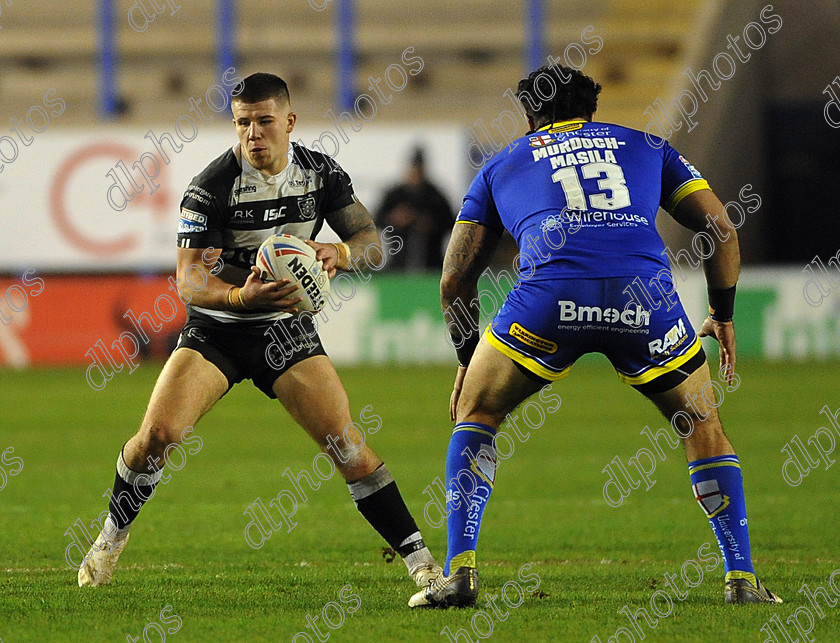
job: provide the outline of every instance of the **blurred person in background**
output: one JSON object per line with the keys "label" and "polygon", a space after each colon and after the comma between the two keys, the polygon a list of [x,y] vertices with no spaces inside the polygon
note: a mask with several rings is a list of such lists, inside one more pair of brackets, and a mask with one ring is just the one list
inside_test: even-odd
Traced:
{"label": "blurred person in background", "polygon": [[413,151],[404,181],[388,189],[376,213],[377,224],[382,228],[392,225],[395,234],[403,240],[404,246],[400,252],[388,258],[388,269],[411,271],[440,270],[443,262],[444,243],[450,232],[454,219],[453,212],[446,197],[429,179],[425,170],[425,152],[420,146]]}

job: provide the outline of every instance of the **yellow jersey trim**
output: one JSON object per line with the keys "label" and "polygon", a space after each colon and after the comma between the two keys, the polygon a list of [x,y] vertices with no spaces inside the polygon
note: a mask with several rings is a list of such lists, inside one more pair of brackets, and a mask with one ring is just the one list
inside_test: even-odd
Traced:
{"label": "yellow jersey trim", "polygon": [[621,373],[617,373],[620,380],[625,383],[632,385],[639,385],[648,383],[659,377],[676,369],[688,361],[700,351],[701,345],[699,338],[696,338],[694,344],[682,355],[673,359],[665,365],[653,367],[638,376],[628,376]]}
{"label": "yellow jersey trim", "polygon": [[564,127],[573,124],[583,124],[589,121],[583,119],[578,118],[564,121],[555,122],[544,126],[534,131],[538,132],[556,128]]}
{"label": "yellow jersey trim", "polygon": [[549,381],[556,381],[568,376],[571,369],[571,365],[559,372],[551,370],[532,358],[517,351],[500,341],[492,332],[489,327],[485,332],[485,336],[488,342],[492,347],[538,376]]}
{"label": "yellow jersey trim", "polygon": [[704,189],[711,189],[708,183],[705,179],[691,179],[678,188],[671,196],[666,203],[665,211],[666,209],[670,214],[685,197],[694,192]]}

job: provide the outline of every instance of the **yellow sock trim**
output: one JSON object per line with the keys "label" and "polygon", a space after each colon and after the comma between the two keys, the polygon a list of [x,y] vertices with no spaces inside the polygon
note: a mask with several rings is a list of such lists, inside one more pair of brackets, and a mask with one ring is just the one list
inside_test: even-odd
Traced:
{"label": "yellow sock trim", "polygon": [[453,434],[458,432],[465,431],[475,432],[490,437],[491,439],[495,437],[494,433],[473,426],[471,425],[465,424],[463,425],[459,425],[453,430]]}
{"label": "yellow sock trim", "polygon": [[465,567],[476,568],[476,552],[473,550],[467,550],[453,557],[450,563],[450,574],[460,567]]}
{"label": "yellow sock trim", "polygon": [[758,587],[756,576],[752,573],[745,572],[743,571],[733,570],[726,573],[725,577],[725,581],[737,579],[745,579],[749,580],[754,587]]}

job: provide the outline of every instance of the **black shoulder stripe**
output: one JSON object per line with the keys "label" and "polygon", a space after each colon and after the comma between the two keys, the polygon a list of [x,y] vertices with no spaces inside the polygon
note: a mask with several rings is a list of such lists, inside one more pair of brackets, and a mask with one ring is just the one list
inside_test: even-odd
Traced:
{"label": "black shoulder stripe", "polygon": [[185,193],[185,198],[193,191],[201,190],[207,193],[217,200],[217,205],[222,208],[226,207],[228,203],[228,197],[234,183],[241,173],[241,168],[232,150],[228,150],[214,160],[200,173],[193,178],[188,189]]}
{"label": "black shoulder stripe", "polygon": [[330,173],[338,171],[342,171],[340,167],[333,158],[323,153],[307,148],[297,142],[292,142],[293,156],[293,162],[304,170],[313,170],[322,174]]}

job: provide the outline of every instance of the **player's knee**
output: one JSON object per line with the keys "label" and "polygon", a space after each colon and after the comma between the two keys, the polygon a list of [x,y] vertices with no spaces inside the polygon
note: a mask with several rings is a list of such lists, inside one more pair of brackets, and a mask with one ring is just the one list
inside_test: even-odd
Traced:
{"label": "player's knee", "polygon": [[704,405],[690,404],[686,404],[686,406],[674,412],[669,418],[672,429],[681,439],[687,439],[699,431],[704,432],[722,430],[718,413],[716,408]]}
{"label": "player's knee", "polygon": [[687,448],[700,449],[704,452],[709,449],[716,452],[729,447],[729,442],[726,436],[722,425],[714,408],[706,419],[695,418],[692,424],[689,424],[686,432],[680,434]]}
{"label": "player's knee", "polygon": [[149,455],[153,455],[160,456],[170,444],[177,443],[180,441],[180,430],[171,423],[160,421],[155,421],[143,427],[141,431],[141,438]]}
{"label": "player's knee", "polygon": [[474,409],[468,412],[461,412],[460,409],[456,413],[456,423],[467,422],[471,422],[488,425],[494,427],[499,427],[502,423],[507,415],[503,413],[494,413],[483,410]]}
{"label": "player's knee", "polygon": [[359,480],[374,472],[383,462],[370,447],[365,446],[351,454],[344,460],[337,459],[330,454],[334,462],[336,467],[343,479],[347,482]]}
{"label": "player's knee", "polygon": [[490,404],[486,398],[482,399],[476,396],[462,394],[458,401],[456,409],[456,422],[477,422],[497,426],[501,424],[507,414],[504,410],[497,408]]}

